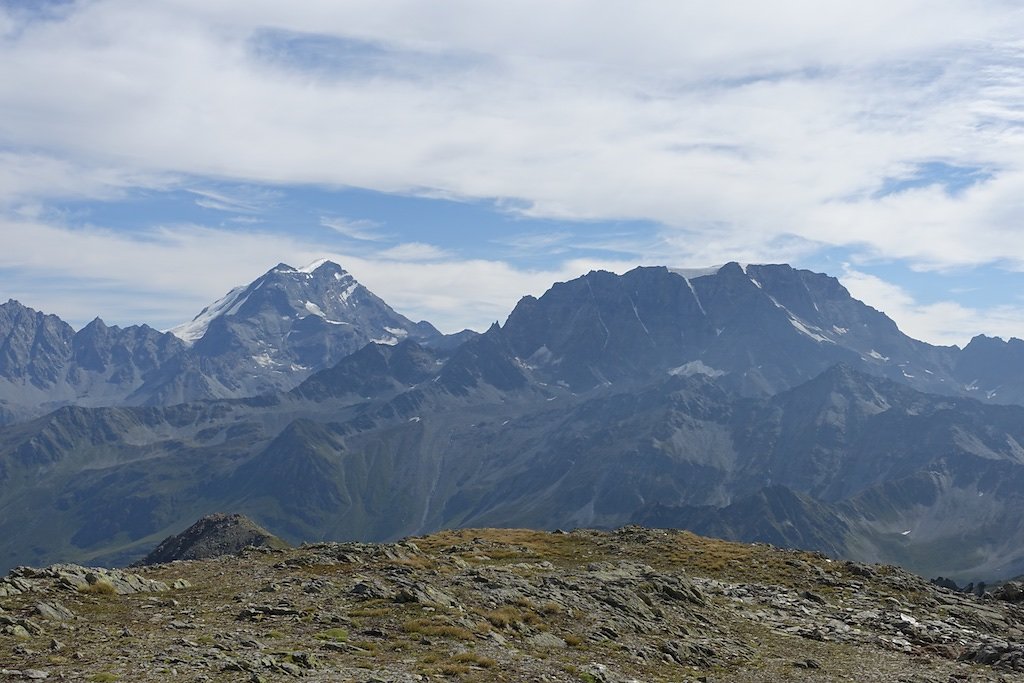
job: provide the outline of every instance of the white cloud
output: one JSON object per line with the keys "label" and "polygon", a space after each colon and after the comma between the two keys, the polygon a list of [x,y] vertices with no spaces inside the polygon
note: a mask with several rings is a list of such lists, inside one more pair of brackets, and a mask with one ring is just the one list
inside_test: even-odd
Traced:
{"label": "white cloud", "polygon": [[1024,306],[1001,305],[985,308],[970,308],[950,300],[924,304],[919,302],[903,288],[874,276],[847,267],[839,278],[852,295],[886,314],[895,321],[903,332],[914,338],[928,341],[936,344],[965,346],[977,333],[1005,338],[1020,337],[1024,326]]}
{"label": "white cloud", "polygon": [[165,189],[174,186],[178,181],[174,175],[139,171],[135,169],[106,165],[92,165],[75,162],[55,156],[32,151],[13,151],[0,149],[0,208],[20,205],[45,199],[64,198],[106,200],[114,200],[124,197],[129,190],[142,188]]}
{"label": "white cloud", "polygon": [[826,242],[860,242],[876,255],[894,259],[906,259],[928,269],[996,262],[1024,271],[1024,232],[1018,228],[1024,216],[1024,168],[1007,172],[974,186],[957,196],[951,196],[936,186],[913,189],[872,201],[840,202],[821,206],[817,211],[823,224],[828,225],[821,236]]}
{"label": "white cloud", "polygon": [[[973,192],[958,200],[950,218],[936,209],[918,221],[910,196],[887,202],[870,198],[883,179],[916,161],[940,158],[995,168],[995,185],[1024,171],[1019,118],[1023,13],[1001,2],[848,2],[810,8],[802,1],[668,7],[661,2],[439,2],[229,2],[100,0],[75,6],[65,19],[32,23],[0,45],[9,76],[0,85],[0,143],[43,149],[58,157],[130,170],[224,177],[263,183],[309,183],[466,197],[519,198],[528,215],[572,219],[645,218],[664,225],[665,241],[681,257],[709,243],[762,245],[754,260],[771,260],[779,236],[796,235],[811,243],[860,243],[881,252],[894,247],[892,224],[949,233],[926,250],[895,244],[906,257],[939,263],[992,258],[992,251],[960,247],[999,240],[995,217],[1021,214],[1004,193]],[[277,36],[294,42],[257,53],[253,45]],[[303,52],[303,37],[321,42]],[[326,51],[328,67],[315,63]]]}
{"label": "white cloud", "polygon": [[544,233],[524,233],[512,234],[493,240],[494,243],[522,252],[535,252],[539,250],[557,253],[566,249],[573,241],[573,234],[566,231],[556,231]]}
{"label": "white cloud", "polygon": [[328,228],[346,237],[357,240],[374,242],[383,240],[387,237],[379,232],[380,224],[374,221],[363,219],[350,219],[342,217],[321,217],[320,222],[321,226]]}
{"label": "white cloud", "polygon": [[[528,216],[578,221],[640,219],[660,227],[572,244],[620,254],[624,260],[692,265],[729,261],[798,262],[826,246],[849,245],[869,256],[905,260],[920,269],[991,263],[1024,270],[1024,145],[1024,11],[1001,0],[866,0],[810,5],[802,0],[710,4],[596,0],[499,2],[495,0],[302,1],[96,0],[66,6],[41,21],[0,6],[0,205],[12,217],[0,229],[16,246],[0,262],[43,273],[31,254],[58,253],[69,274],[128,283],[136,276],[147,290],[167,292],[173,279],[192,302],[253,278],[253,271],[283,259],[311,260],[324,246],[272,234],[171,227],[150,246],[116,234],[45,225],[46,200],[58,197],[118,198],[135,187],[186,187],[181,178],[248,184],[253,187],[312,185],[497,201]],[[543,280],[576,275],[558,268],[536,274],[497,258],[463,263],[430,246],[430,234],[389,236],[404,243],[382,255],[367,250],[384,241],[376,223],[327,215],[322,225],[358,242],[368,280],[379,274],[428,276],[442,288],[436,299],[380,281],[413,306],[460,324],[447,293],[465,292],[445,278],[476,277],[483,283],[476,313],[501,316],[511,300]],[[987,170],[990,178],[951,197],[938,184],[880,196],[885,183],[931,161]],[[251,213],[259,208],[202,188],[204,207]],[[68,252],[93,246],[123,250],[141,265],[80,251],[80,264]],[[951,315],[967,325],[971,313],[906,304],[908,314]],[[151,270],[165,256],[182,269],[166,277]],[[1013,325],[1013,312],[991,310],[983,321]],[[482,263],[508,269],[509,283],[502,287]],[[526,242],[509,239],[507,257],[519,256]],[[934,323],[933,339],[957,336]],[[204,249],[227,260],[221,271]],[[182,273],[195,270],[195,281],[182,284]]]}
{"label": "white cloud", "polygon": [[402,243],[376,253],[377,258],[388,260],[403,261],[435,261],[443,259],[453,260],[454,255],[447,251],[430,244],[412,242],[408,243]]}
{"label": "white cloud", "polygon": [[229,193],[224,191],[201,188],[188,188],[188,192],[200,197],[194,201],[200,207],[234,213],[259,213],[267,209],[280,194],[273,191],[250,188],[246,189],[236,189]]}

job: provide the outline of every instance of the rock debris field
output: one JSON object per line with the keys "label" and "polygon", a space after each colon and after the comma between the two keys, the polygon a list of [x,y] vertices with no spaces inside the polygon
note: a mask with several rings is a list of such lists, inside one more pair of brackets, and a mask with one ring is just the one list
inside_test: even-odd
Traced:
{"label": "rock debris field", "polygon": [[907,682],[1024,681],[1024,609],[1011,602],[950,591],[894,567],[843,562],[818,554],[702,538],[686,532],[629,527],[616,531],[545,532],[497,529],[447,531],[394,544],[318,543],[291,549],[249,547],[235,555],[118,570],[59,565],[46,568],[18,567],[0,581],[0,680],[139,681],[323,681],[389,683],[421,681],[557,681],[591,683],[675,681],[897,681]]}

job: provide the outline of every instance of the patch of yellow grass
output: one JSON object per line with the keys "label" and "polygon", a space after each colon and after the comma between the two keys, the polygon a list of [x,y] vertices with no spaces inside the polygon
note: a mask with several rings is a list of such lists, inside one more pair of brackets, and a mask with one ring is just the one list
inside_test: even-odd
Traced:
{"label": "patch of yellow grass", "polygon": [[458,663],[467,664],[485,668],[491,668],[497,665],[496,660],[476,653],[467,651],[456,655],[451,659]]}
{"label": "patch of yellow grass", "polygon": [[78,589],[80,593],[95,595],[116,595],[116,591],[113,585],[108,580],[100,579],[93,583],[82,586]]}
{"label": "patch of yellow grass", "polygon": [[471,641],[475,639],[474,634],[466,628],[450,624],[439,623],[428,619],[421,618],[407,621],[402,624],[402,630],[408,633],[417,633],[428,636],[443,637]]}

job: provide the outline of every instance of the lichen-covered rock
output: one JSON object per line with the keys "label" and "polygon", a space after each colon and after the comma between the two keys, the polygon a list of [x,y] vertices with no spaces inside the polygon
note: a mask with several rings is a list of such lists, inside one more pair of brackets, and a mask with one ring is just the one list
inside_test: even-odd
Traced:
{"label": "lichen-covered rock", "polygon": [[111,592],[122,595],[149,592],[159,592],[171,590],[165,582],[144,578],[137,574],[118,569],[93,568],[70,564],[58,564],[43,568],[21,567],[15,568],[5,580],[7,584],[16,588],[17,592],[12,594],[35,593],[48,593],[56,589],[89,592]]}
{"label": "lichen-covered rock", "polygon": [[75,615],[70,609],[55,601],[51,603],[45,602],[37,603],[34,608],[35,612],[43,618],[48,620],[62,622],[75,620]]}
{"label": "lichen-covered rock", "polygon": [[566,641],[559,637],[548,633],[541,633],[527,638],[526,643],[530,646],[536,648],[563,648],[567,647]]}
{"label": "lichen-covered rock", "polygon": [[1009,581],[994,589],[991,593],[993,598],[1007,602],[1016,603],[1024,602],[1024,583],[1017,581]]}

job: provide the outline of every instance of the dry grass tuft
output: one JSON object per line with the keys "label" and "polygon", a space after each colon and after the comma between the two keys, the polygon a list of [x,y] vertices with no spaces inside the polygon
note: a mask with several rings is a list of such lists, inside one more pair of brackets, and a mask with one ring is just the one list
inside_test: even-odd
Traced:
{"label": "dry grass tuft", "polygon": [[454,662],[476,666],[483,668],[491,668],[497,665],[496,660],[476,653],[467,651],[455,655],[452,659]]}
{"label": "dry grass tuft", "polygon": [[402,624],[402,630],[407,633],[416,633],[428,636],[451,638],[462,640],[471,641],[475,639],[474,634],[466,628],[450,624],[439,623],[428,619],[421,618],[407,621]]}
{"label": "dry grass tuft", "polygon": [[314,637],[319,640],[326,640],[338,642],[346,641],[348,637],[348,633],[346,629],[340,628],[333,628],[317,633]]}
{"label": "dry grass tuft", "polygon": [[93,583],[82,586],[78,589],[80,593],[95,595],[116,595],[116,591],[113,585],[108,581],[101,579]]}

